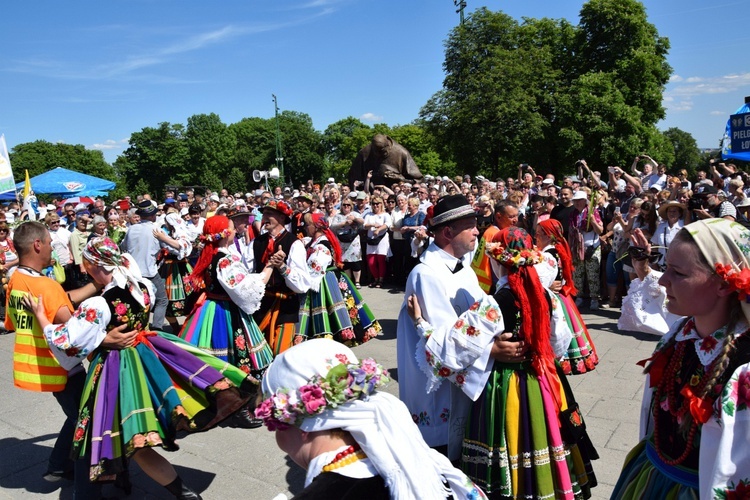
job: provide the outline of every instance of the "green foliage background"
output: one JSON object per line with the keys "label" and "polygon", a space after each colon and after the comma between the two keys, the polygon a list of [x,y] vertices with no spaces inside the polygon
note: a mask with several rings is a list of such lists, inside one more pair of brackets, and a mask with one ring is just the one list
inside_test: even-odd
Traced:
{"label": "green foliage background", "polygon": [[[343,181],[358,151],[377,133],[387,134],[407,148],[424,174],[440,175],[479,174],[494,178],[513,174],[518,163],[531,163],[538,173],[568,174],[577,160],[584,157],[593,168],[602,170],[609,165],[628,165],[636,154],[647,153],[672,169],[685,168],[692,174],[703,161],[691,135],[674,127],[661,133],[655,125],[665,114],[661,97],[672,70],[667,62],[669,43],[648,20],[644,6],[636,0],[590,0],[582,6],[578,26],[564,20],[523,18],[520,22],[501,12],[479,8],[449,33],[445,42],[444,85],[422,107],[419,118],[410,124],[390,126],[384,123],[368,125],[351,115],[331,124],[322,132],[315,129],[310,115],[290,109],[279,114],[285,183],[299,185],[310,179],[320,183],[330,176]],[[276,165],[276,118],[249,117],[227,125],[215,113],[189,116],[185,124],[161,123],[132,133],[128,148],[109,166],[101,153],[83,147],[39,141],[16,145],[10,157],[18,181],[23,179],[24,168],[33,176],[58,166],[117,181],[118,187],[109,197],[149,192],[158,196],[166,185],[197,185],[243,192],[258,185],[252,181],[252,170],[267,170]]]}

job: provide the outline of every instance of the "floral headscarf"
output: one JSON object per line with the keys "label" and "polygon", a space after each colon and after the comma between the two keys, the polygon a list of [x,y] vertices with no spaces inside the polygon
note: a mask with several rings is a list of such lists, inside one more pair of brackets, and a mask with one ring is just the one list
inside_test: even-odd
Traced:
{"label": "floral headscarf", "polygon": [[[333,250],[334,264],[339,265],[341,264],[342,254],[341,247],[337,237],[330,229],[328,222],[324,214],[315,212],[316,213],[309,213],[305,214],[304,219],[309,218],[316,229],[324,233],[330,244]],[[305,219],[305,223],[309,222]]]}
{"label": "floral headscarf", "polygon": [[139,304],[146,307],[146,300],[141,287],[142,275],[138,265],[130,254],[121,252],[117,244],[107,236],[102,236],[91,239],[84,249],[82,254],[85,259],[93,264],[112,272],[112,278],[115,285],[123,289],[127,288]]}
{"label": "floral headscarf", "polygon": [[748,258],[750,254],[750,231],[740,223],[721,218],[713,218],[694,222],[684,227],[684,228],[692,237],[706,261],[713,267],[715,272],[731,286],[738,294],[745,319],[750,323],[750,262]]}
{"label": "floral headscarf", "polygon": [[513,226],[498,231],[492,238],[493,245],[488,245],[487,252],[491,258],[497,259],[508,271],[508,285],[515,296],[522,319],[520,333],[524,341],[531,345],[532,364],[539,375],[547,371],[554,372],[554,360],[555,356],[550,343],[551,327],[551,315],[547,297],[534,265],[542,261],[541,253],[535,249],[531,236],[523,229]]}

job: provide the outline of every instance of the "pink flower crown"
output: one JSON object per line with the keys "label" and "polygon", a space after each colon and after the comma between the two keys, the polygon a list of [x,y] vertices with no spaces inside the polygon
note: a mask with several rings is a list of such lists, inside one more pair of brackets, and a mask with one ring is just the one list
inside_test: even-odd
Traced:
{"label": "pink flower crown", "polygon": [[286,388],[280,389],[261,403],[255,410],[256,417],[262,419],[270,431],[281,430],[300,425],[304,419],[322,413],[327,410],[358,399],[366,400],[372,393],[390,381],[387,371],[372,358],[366,358],[357,363],[349,363],[345,356],[343,360],[336,356],[342,362],[330,369],[326,376],[316,375],[305,385],[296,390]]}
{"label": "pink flower crown", "polygon": [[202,242],[207,243],[218,241],[229,236],[231,231],[227,228],[217,233],[209,234],[201,234],[198,239]]}
{"label": "pink flower crown", "polygon": [[524,266],[530,266],[543,262],[543,257],[542,253],[535,249],[521,249],[521,250],[505,247],[500,243],[487,243],[485,252],[488,256],[496,260],[501,264],[507,267],[518,268]]}

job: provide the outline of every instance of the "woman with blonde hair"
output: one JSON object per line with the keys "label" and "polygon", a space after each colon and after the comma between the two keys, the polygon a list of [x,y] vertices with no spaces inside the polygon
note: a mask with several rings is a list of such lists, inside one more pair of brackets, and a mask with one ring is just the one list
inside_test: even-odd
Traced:
{"label": "woman with blonde hair", "polygon": [[746,299],[750,291],[749,231],[739,223],[723,219],[704,219],[688,225],[678,232],[670,245],[664,274],[652,270],[648,264],[651,249],[648,239],[637,229],[633,236],[633,245],[643,249],[634,260],[638,278],[662,289],[661,300],[666,300],[665,312],[686,317],[673,324],[650,358],[641,362],[645,366],[646,378],[641,415],[640,442],[628,456],[611,498],[746,498],[750,480],[750,448],[746,445],[750,439],[750,395],[747,389],[750,383],[750,305]]}
{"label": "woman with blonde hair", "polygon": [[366,244],[367,242],[366,255],[368,267],[372,276],[373,280],[370,284],[370,287],[382,288],[384,278],[386,274],[386,259],[390,251],[388,235],[388,231],[392,224],[391,216],[385,211],[384,202],[382,197],[374,196],[371,201],[372,213],[368,214],[364,220],[364,227],[367,231]]}

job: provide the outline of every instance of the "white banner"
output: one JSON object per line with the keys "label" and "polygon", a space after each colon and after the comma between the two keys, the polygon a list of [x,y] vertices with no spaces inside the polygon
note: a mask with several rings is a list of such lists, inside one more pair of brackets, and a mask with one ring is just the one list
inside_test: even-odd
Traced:
{"label": "white banner", "polygon": [[4,134],[0,134],[0,194],[9,191],[15,191],[15,184]]}

